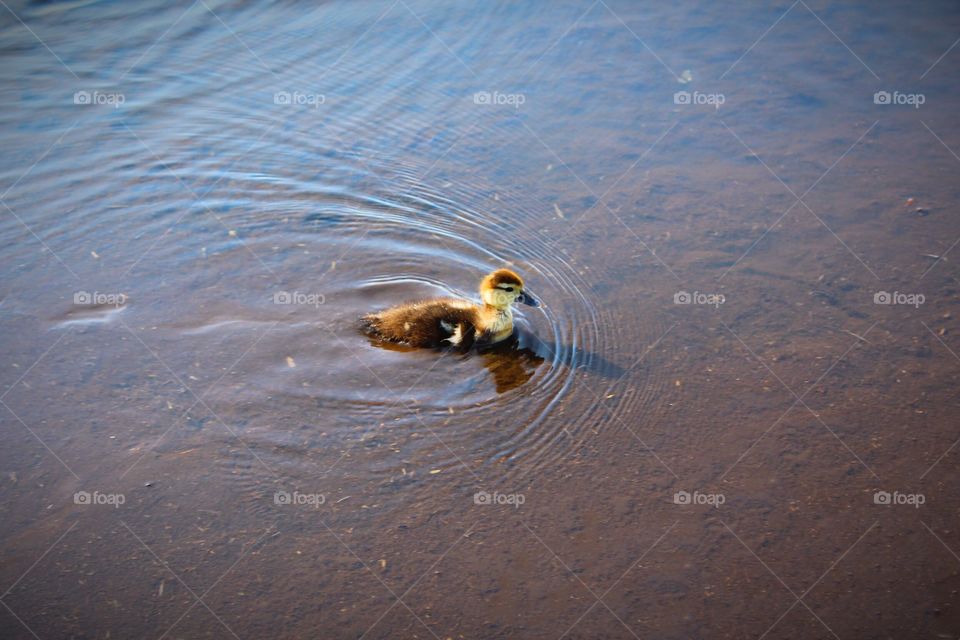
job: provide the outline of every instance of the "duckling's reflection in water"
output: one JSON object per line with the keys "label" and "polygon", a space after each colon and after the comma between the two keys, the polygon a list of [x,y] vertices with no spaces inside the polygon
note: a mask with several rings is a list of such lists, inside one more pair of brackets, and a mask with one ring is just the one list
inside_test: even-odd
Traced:
{"label": "duckling's reflection in water", "polygon": [[562,362],[559,366],[567,366],[573,362],[577,371],[586,371],[609,380],[619,380],[627,373],[623,368],[601,356],[597,353],[565,345],[556,346],[543,341],[535,334],[522,327],[516,327],[513,334],[507,340],[485,347],[481,347],[476,350],[484,359],[484,365],[493,374],[498,393],[506,392],[523,384],[531,378],[536,370],[545,360]]}
{"label": "duckling's reflection in water", "polygon": [[531,349],[521,345],[520,337],[516,331],[510,337],[493,345],[478,348],[477,352],[483,360],[484,366],[493,376],[497,393],[504,393],[525,384],[533,375],[538,367],[544,362],[544,358]]}
{"label": "duckling's reflection in water", "polygon": [[[477,347],[473,350],[481,359],[484,366],[492,375],[497,393],[501,394],[521,386],[530,380],[538,367],[544,362],[544,358],[531,349],[521,344],[527,342],[528,335],[520,336],[516,330],[513,335],[495,344]],[[370,343],[374,346],[387,350],[401,352],[422,351],[422,349],[399,343],[381,340],[368,336]],[[461,352],[466,351],[451,347],[446,349]]]}
{"label": "duckling's reflection in water", "polygon": [[[530,380],[538,368],[547,360],[554,360],[554,347],[527,330],[517,327],[510,337],[493,345],[479,346],[472,349],[449,347],[444,349],[465,354],[471,351],[482,360],[484,367],[492,374],[497,392],[501,394],[521,386]],[[621,367],[607,360],[598,354],[561,346],[560,351],[568,354],[561,359],[566,360],[576,352],[576,369],[588,371],[607,379],[620,380],[626,372]],[[381,340],[367,335],[371,345],[387,350],[401,352],[421,351],[424,349],[394,342]]]}

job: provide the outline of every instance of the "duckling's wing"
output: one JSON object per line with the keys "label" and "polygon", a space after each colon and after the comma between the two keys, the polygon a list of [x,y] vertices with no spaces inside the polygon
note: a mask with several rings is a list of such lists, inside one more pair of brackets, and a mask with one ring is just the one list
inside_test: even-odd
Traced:
{"label": "duckling's wing", "polygon": [[440,327],[448,335],[441,341],[465,349],[471,348],[476,340],[477,330],[474,318],[457,318],[446,316],[440,320]]}
{"label": "duckling's wing", "polygon": [[447,344],[467,349],[472,346],[476,337],[477,311],[475,306],[457,299],[438,299],[424,303],[417,316],[417,320],[411,323],[416,334],[414,338],[418,343],[433,346],[440,346]]}
{"label": "duckling's wing", "polygon": [[456,299],[434,299],[395,307],[367,317],[367,325],[375,334],[384,339],[422,347],[434,347],[449,344],[464,347],[470,347],[475,340],[477,319],[477,308],[468,302]]}

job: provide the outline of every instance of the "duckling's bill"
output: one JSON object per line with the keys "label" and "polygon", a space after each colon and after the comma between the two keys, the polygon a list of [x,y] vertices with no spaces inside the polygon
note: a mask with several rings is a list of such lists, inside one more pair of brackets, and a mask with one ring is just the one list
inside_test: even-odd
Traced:
{"label": "duckling's bill", "polygon": [[531,295],[523,290],[517,300],[522,303],[529,306],[534,307],[540,307],[540,302]]}

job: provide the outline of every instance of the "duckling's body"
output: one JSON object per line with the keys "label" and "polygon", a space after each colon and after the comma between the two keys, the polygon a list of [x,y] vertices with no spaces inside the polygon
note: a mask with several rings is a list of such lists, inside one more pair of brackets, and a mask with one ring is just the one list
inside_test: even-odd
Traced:
{"label": "duckling's body", "polygon": [[513,318],[511,305],[517,301],[534,306],[539,305],[530,295],[524,292],[522,279],[515,273],[507,269],[500,269],[486,276],[481,283],[480,289],[482,304],[454,298],[440,298],[404,304],[365,317],[364,320],[371,334],[382,339],[418,347],[437,347],[447,345],[469,348],[474,344],[492,344],[508,338],[513,332]]}

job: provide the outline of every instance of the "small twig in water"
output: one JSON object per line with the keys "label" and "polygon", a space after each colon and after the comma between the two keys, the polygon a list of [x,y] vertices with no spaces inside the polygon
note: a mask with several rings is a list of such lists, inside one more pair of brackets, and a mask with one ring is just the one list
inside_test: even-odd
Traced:
{"label": "small twig in water", "polygon": [[866,338],[850,331],[849,330],[843,329],[842,331],[868,344],[872,344]]}

